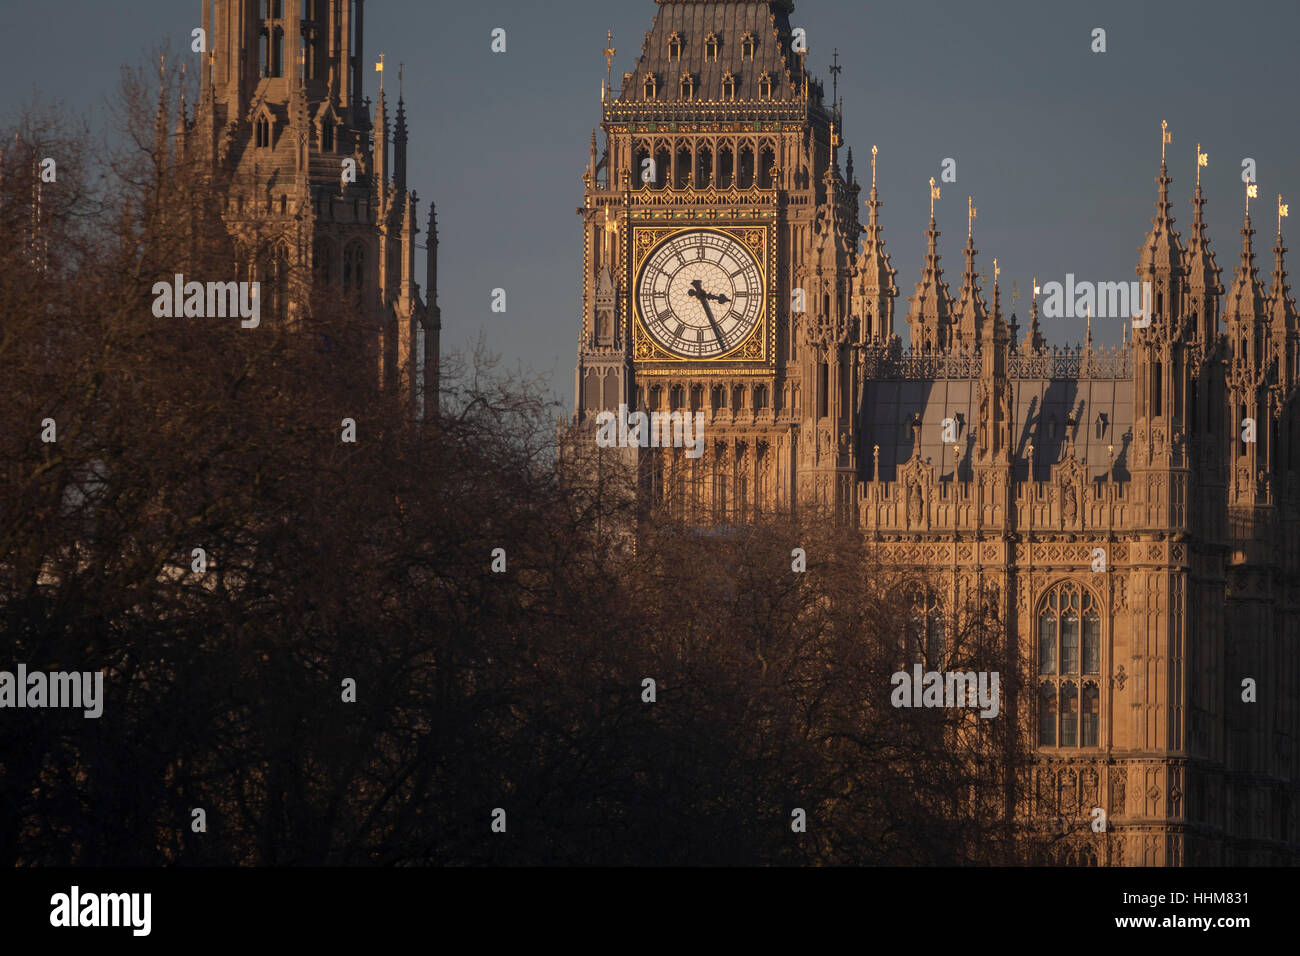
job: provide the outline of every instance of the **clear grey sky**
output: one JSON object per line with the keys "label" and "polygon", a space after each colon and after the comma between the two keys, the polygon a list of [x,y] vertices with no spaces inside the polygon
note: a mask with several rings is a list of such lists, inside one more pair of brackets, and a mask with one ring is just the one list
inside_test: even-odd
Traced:
{"label": "clear grey sky", "polygon": [[[878,145],[885,239],[899,273],[898,329],[921,265],[930,176],[938,176],[943,158],[956,158],[958,182],[945,185],[938,212],[946,277],[958,287],[968,193],[979,208],[975,239],[983,262],[999,257],[1007,306],[1013,279],[1025,292],[1031,279],[1132,280],[1140,242],[1152,215],[1162,118],[1174,132],[1170,162],[1179,228],[1186,238],[1198,140],[1211,159],[1203,177],[1211,238],[1227,283],[1240,254],[1241,158],[1257,160],[1261,196],[1255,221],[1264,272],[1271,270],[1276,194],[1300,201],[1300,127],[1297,123],[1297,47],[1300,42],[1300,4],[1293,0],[1101,0],[1084,4],[1054,0],[797,0],[792,22],[808,31],[811,65],[825,80],[834,47],[841,54],[846,144],[853,148],[860,178],[869,176],[870,146]],[[615,78],[631,69],[657,8],[654,0],[369,0],[366,13],[366,56],[405,64],[413,188],[438,204],[441,234],[440,281],[444,348],[462,348],[483,333],[505,360],[551,376],[556,393],[569,405],[580,310],[581,237],[576,216],[591,129],[598,123],[606,29],[615,30]],[[8,118],[35,98],[99,117],[123,64],[141,64],[162,41],[184,52],[199,18],[200,0],[0,0],[0,114]],[[1083,338],[1079,320],[1046,321],[1048,339],[1060,345]],[[490,312],[491,289],[507,289],[509,313]],[[1093,329],[1101,341],[1119,341],[1118,319]],[[507,53],[490,52],[491,30],[507,29]],[[1091,53],[1091,31],[1107,30],[1107,53]],[[1300,231],[1300,202],[1296,203],[1289,231]]]}

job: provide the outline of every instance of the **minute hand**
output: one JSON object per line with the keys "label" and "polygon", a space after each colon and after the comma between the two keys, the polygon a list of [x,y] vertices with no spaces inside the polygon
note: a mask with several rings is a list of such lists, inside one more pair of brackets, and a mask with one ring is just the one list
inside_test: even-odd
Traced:
{"label": "minute hand", "polygon": [[703,290],[702,281],[697,279],[692,282],[693,287],[690,294],[697,298],[701,305],[720,345],[725,348],[725,342],[722,334],[712,314],[708,304],[709,298],[718,298],[720,302],[722,297],[711,296]]}

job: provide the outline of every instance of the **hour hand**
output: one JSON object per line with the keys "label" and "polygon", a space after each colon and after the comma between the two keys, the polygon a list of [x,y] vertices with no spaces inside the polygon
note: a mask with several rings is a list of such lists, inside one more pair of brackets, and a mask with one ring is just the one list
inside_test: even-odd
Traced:
{"label": "hour hand", "polygon": [[730,300],[723,294],[713,294],[705,292],[702,285],[702,280],[696,280],[692,281],[692,289],[687,291],[689,295],[700,299],[702,303],[710,300],[718,302],[720,304],[727,304]]}

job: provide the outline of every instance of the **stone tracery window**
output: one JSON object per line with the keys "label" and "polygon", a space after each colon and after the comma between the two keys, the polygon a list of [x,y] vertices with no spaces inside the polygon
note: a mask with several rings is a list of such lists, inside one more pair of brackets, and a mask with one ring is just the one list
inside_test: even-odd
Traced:
{"label": "stone tracery window", "polygon": [[1037,622],[1037,650],[1039,681],[1038,744],[1043,747],[1096,747],[1099,743],[1101,640],[1101,615],[1091,592],[1074,582],[1056,585],[1041,602]]}
{"label": "stone tracery window", "polygon": [[365,252],[364,245],[358,241],[352,241],[346,248],[344,254],[343,285],[344,291],[361,292],[365,289]]}
{"label": "stone tracery window", "polygon": [[946,652],[946,634],[945,619],[939,601],[937,592],[933,587],[916,585],[908,593],[908,600],[911,610],[904,633],[904,666],[919,663],[929,669],[943,669]]}

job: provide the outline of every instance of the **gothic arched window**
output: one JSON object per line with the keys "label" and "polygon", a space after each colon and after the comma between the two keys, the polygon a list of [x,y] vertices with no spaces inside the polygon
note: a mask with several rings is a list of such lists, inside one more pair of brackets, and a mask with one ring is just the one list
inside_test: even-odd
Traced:
{"label": "gothic arched window", "polygon": [[283,77],[284,49],[284,31],[278,27],[274,30],[271,50],[270,77]]}
{"label": "gothic arched window", "polygon": [[257,270],[260,287],[259,291],[262,303],[261,309],[263,316],[281,320],[287,316],[288,302],[289,255],[287,246],[282,242],[260,255]]}
{"label": "gothic arched window", "polygon": [[763,385],[755,386],[754,393],[754,410],[765,410],[768,406],[768,392],[767,387]]}
{"label": "gothic arched window", "polygon": [[712,185],[713,179],[713,157],[712,150],[707,146],[702,145],[697,148],[694,177],[694,184],[699,187],[706,187]]}
{"label": "gothic arched window", "polygon": [[365,286],[365,252],[363,244],[359,241],[354,241],[346,247],[344,254],[343,285],[345,291],[362,292]]}
{"label": "gothic arched window", "polygon": [[722,97],[724,101],[734,101],[736,93],[736,82],[732,72],[725,72],[722,78]]}
{"label": "gothic arched window", "polygon": [[711,33],[706,37],[705,46],[705,60],[711,62],[715,62],[718,60],[719,48],[719,40],[715,34]]}
{"label": "gothic arched window", "polygon": [[266,117],[262,116],[257,120],[256,129],[256,137],[255,141],[258,148],[269,148],[271,144],[270,123]]}
{"label": "gothic arched window", "polygon": [[754,60],[756,45],[754,36],[747,31],[742,38],[742,59],[749,60]]}
{"label": "gothic arched window", "polygon": [[1099,608],[1090,591],[1072,581],[1056,585],[1041,602],[1037,620],[1039,695],[1039,746],[1093,747],[1098,745],[1100,699],[1098,682],[1080,679],[1101,673],[1101,619]]}
{"label": "gothic arched window", "polygon": [[1081,732],[1080,747],[1097,747],[1099,742],[1100,706],[1100,696],[1097,682],[1085,682],[1082,697]]}
{"label": "gothic arched window", "polygon": [[719,187],[724,189],[731,188],[734,184],[734,157],[733,152],[729,145],[725,144],[719,148],[718,159],[718,172],[717,183]]}
{"label": "gothic arched window", "polygon": [[741,147],[739,158],[739,168],[737,178],[737,184],[741,190],[753,188],[755,175],[755,158],[753,149],[748,145]]}
{"label": "gothic arched window", "polygon": [[665,146],[661,146],[656,152],[655,160],[652,170],[654,174],[653,183],[655,188],[663,188],[668,185],[672,166],[672,152]]}
{"label": "gothic arched window", "polygon": [[266,77],[270,75],[270,35],[268,30],[263,29],[259,35],[258,70],[261,77]]}
{"label": "gothic arched window", "polygon": [[644,99],[653,100],[657,98],[658,89],[657,78],[652,72],[646,76],[644,83]]}
{"label": "gothic arched window", "polygon": [[691,185],[692,156],[688,145],[682,144],[677,148],[674,181],[674,187],[680,189]]}
{"label": "gothic arched window", "polygon": [[933,587],[917,585],[911,588],[908,594],[908,601],[911,607],[903,637],[904,665],[919,663],[929,670],[943,670],[946,651],[946,633],[945,620],[939,603],[937,591]]}
{"label": "gothic arched window", "polygon": [[327,239],[316,239],[313,249],[313,269],[316,275],[318,284],[324,286],[330,285],[334,281],[335,269],[334,265],[335,251],[334,245]]}
{"label": "gothic arched window", "polygon": [[670,411],[681,411],[685,403],[685,390],[683,386],[679,385],[673,385],[670,390]]}
{"label": "gothic arched window", "polygon": [[763,72],[759,78],[759,97],[762,99],[770,99],[772,95],[772,82],[771,78],[767,72]]}
{"label": "gothic arched window", "polygon": [[689,72],[682,74],[680,81],[680,91],[681,99],[686,100],[690,100],[694,99],[695,91],[695,77]]}
{"label": "gothic arched window", "polygon": [[1039,727],[1038,740],[1039,746],[1055,746],[1057,741],[1057,697],[1055,689],[1047,684],[1040,686],[1039,699]]}
{"label": "gothic arched window", "polygon": [[647,186],[652,184],[655,177],[652,171],[651,154],[649,146],[643,143],[637,147],[635,158],[635,167],[633,171],[633,186]]}
{"label": "gothic arched window", "polygon": [[773,171],[775,167],[775,153],[771,145],[764,145],[761,151],[759,162],[759,174],[758,183],[760,188],[768,189],[773,187]]}
{"label": "gothic arched window", "polygon": [[670,59],[675,62],[679,62],[681,58],[684,46],[684,43],[679,33],[675,32],[669,37],[669,49]]}

